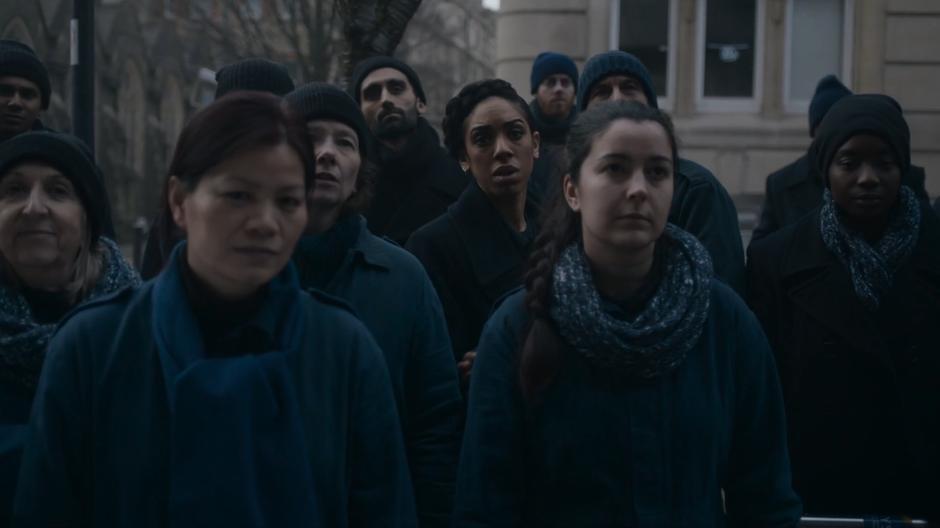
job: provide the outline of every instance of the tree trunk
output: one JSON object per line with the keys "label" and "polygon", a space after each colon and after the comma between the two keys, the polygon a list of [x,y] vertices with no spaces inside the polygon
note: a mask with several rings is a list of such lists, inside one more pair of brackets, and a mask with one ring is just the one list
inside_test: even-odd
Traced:
{"label": "tree trunk", "polygon": [[421,0],[344,0],[336,2],[342,13],[343,23],[343,33],[348,46],[344,55],[343,72],[344,82],[348,84],[356,64],[362,60],[375,55],[392,55],[400,42],[409,22],[421,4]]}

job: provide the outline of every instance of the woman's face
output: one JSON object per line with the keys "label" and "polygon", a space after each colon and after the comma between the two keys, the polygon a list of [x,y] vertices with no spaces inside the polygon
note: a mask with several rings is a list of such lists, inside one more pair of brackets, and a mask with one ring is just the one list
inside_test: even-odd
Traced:
{"label": "woman's face", "polygon": [[618,119],[593,140],[589,154],[582,164],[577,183],[566,175],[564,185],[566,200],[573,211],[580,212],[585,253],[590,257],[606,254],[640,251],[653,245],[663,232],[670,209],[674,186],[672,150],[667,133],[660,124],[650,121],[638,122],[627,119]]}
{"label": "woman's face", "polygon": [[[0,253],[12,268],[13,272],[30,287],[46,289],[62,287],[72,279],[76,259],[86,235],[86,216],[83,206],[73,185],[59,170],[40,162],[26,162],[15,166],[0,176]],[[31,284],[33,277],[58,277],[59,284]]]}
{"label": "woman's face", "polygon": [[314,185],[308,192],[311,204],[320,208],[328,209],[342,206],[356,190],[356,184],[361,164],[360,147],[357,134],[350,126],[335,120],[312,120],[307,124],[313,143],[313,149],[316,161],[316,174]]}
{"label": "woman's face", "polygon": [[248,296],[267,283],[285,267],[307,222],[303,163],[299,155],[285,143],[271,147],[263,147],[238,154],[221,162],[201,178],[194,189],[189,190],[174,176],[170,181],[170,205],[175,223],[187,234],[187,261],[195,273],[223,297],[235,299]]}
{"label": "woman's face", "polygon": [[524,192],[534,164],[539,152],[539,134],[530,129],[523,113],[514,105],[505,99],[494,96],[481,101],[466,118],[464,128],[464,144],[466,153],[461,162],[462,167],[471,173],[480,187],[488,196],[497,197],[513,196]]}
{"label": "woman's face", "polygon": [[882,139],[872,135],[858,135],[851,138],[839,148],[830,165],[828,175],[830,188],[834,201],[850,219],[861,222],[881,221],[887,217],[890,210],[897,201],[901,179],[901,169],[894,153]]}

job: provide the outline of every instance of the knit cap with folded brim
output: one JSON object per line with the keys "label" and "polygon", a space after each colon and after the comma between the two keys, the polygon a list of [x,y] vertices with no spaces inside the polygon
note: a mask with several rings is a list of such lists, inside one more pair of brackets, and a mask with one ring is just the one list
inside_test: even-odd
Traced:
{"label": "knit cap with folded brim", "polygon": [[657,98],[651,77],[648,70],[642,62],[632,54],[617,50],[596,54],[588,60],[583,69],[578,85],[578,105],[579,111],[584,111],[588,105],[590,93],[594,85],[605,78],[614,75],[627,75],[636,79],[640,82],[650,107],[658,108]]}
{"label": "knit cap with folded brim", "polygon": [[0,77],[7,76],[21,77],[34,83],[38,86],[41,96],[42,109],[48,109],[51,97],[51,84],[47,70],[33,50],[27,45],[17,41],[5,39],[0,39]]}
{"label": "knit cap with folded brim", "polygon": [[427,99],[420,80],[417,73],[409,66],[405,63],[393,57],[385,56],[374,56],[363,60],[356,65],[354,69],[349,87],[349,93],[357,102],[361,102],[361,86],[366,77],[373,71],[383,68],[391,68],[399,71],[407,78],[418,99],[427,105]]}
{"label": "knit cap with folded brim", "polygon": [[258,91],[270,93],[279,96],[283,96],[291,92],[296,87],[286,67],[281,64],[265,59],[256,59],[243,60],[223,67],[216,73],[217,86],[215,96],[216,100],[230,92],[237,91]]}
{"label": "knit cap with folded brim", "polygon": [[810,135],[813,136],[815,131],[833,105],[843,98],[853,94],[835,75],[827,75],[820,80],[817,86],[810,104],[808,116],[809,118],[809,127]]}
{"label": "knit cap with folded brim", "polygon": [[84,207],[93,241],[103,234],[113,236],[111,223],[110,206],[103,180],[103,176],[97,165],[90,157],[90,149],[78,138],[69,134],[50,131],[31,131],[19,135],[0,143],[0,178],[6,175],[7,171],[22,162],[35,161],[45,163],[56,168],[72,183]]}
{"label": "knit cap with folded brim", "polygon": [[356,132],[359,142],[362,159],[368,159],[370,137],[368,128],[359,106],[350,95],[338,87],[329,83],[313,82],[300,87],[287,95],[285,99],[290,107],[307,122],[317,119],[328,119],[338,121],[349,126]]}

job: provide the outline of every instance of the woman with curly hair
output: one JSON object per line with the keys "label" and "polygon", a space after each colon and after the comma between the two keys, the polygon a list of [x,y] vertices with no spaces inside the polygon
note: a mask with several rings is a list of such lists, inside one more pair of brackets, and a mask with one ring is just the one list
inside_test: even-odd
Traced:
{"label": "woman with curly hair", "polygon": [[508,297],[486,324],[478,347],[458,477],[456,526],[705,526],[792,527],[799,522],[800,501],[791,489],[782,398],[770,349],[756,319],[732,290],[713,276],[709,254],[693,235],[667,223],[678,156],[672,125],[665,113],[638,103],[615,102],[592,106],[575,121],[566,144],[570,161],[561,194],[535,244],[523,290]]}
{"label": "woman with curly hair", "polygon": [[470,83],[448,102],[442,124],[447,148],[474,180],[445,214],[415,232],[405,246],[424,264],[442,302],[455,355],[465,384],[468,378],[480,332],[496,301],[509,291],[521,285],[523,266],[536,232],[536,211],[527,198],[527,187],[539,149],[539,138],[529,106],[505,80],[492,79]]}

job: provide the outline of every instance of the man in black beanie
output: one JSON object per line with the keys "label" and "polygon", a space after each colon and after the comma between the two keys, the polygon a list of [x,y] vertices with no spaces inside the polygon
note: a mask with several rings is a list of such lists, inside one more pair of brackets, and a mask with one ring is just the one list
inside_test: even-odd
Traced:
{"label": "man in black beanie", "polygon": [[[800,158],[767,176],[764,199],[759,222],[752,235],[751,242],[758,240],[782,228],[794,223],[822,205],[823,179],[809,162],[808,155],[804,154]],[[809,107],[809,133],[811,138],[815,138],[817,129],[832,106],[839,101],[852,93],[836,76],[830,74],[822,78],[818,83]],[[910,182],[910,186],[922,200],[928,200],[924,186],[925,174],[923,168],[911,165],[906,177]]]}
{"label": "man in black beanie", "polygon": [[0,40],[0,142],[27,131],[44,129],[38,117],[41,111],[48,108],[51,95],[51,85],[46,68],[29,46],[14,40]]}
{"label": "man in black beanie", "polygon": [[439,135],[422,116],[427,106],[426,96],[416,72],[403,62],[391,57],[377,56],[362,61],[355,67],[350,85],[350,94],[357,101],[375,140],[376,160],[380,168],[372,204],[365,214],[370,230],[377,235],[385,236],[402,245],[415,230],[444,213],[447,207],[457,199],[470,179],[441,145]]}
{"label": "man in black beanie", "polygon": [[253,58],[236,62],[222,67],[216,74],[217,85],[215,99],[219,98],[230,92],[243,90],[268,92],[282,97],[294,90],[294,83],[286,67],[281,64],[263,58]]}
{"label": "man in black beanie", "polygon": [[578,75],[577,67],[571,58],[563,54],[549,51],[540,53],[534,60],[530,77],[531,94],[535,95],[530,104],[536,128],[540,134],[540,154],[536,161],[528,186],[528,196],[538,204],[550,204],[556,192],[560,192],[561,175],[564,170],[563,153],[569,130],[578,114],[575,104],[577,91]]}
{"label": "man in black beanie", "polygon": [[[708,169],[690,160],[680,158],[676,169],[674,191],[668,221],[696,236],[709,252],[716,276],[742,295],[744,290],[745,276],[744,252],[735,205],[727,191]],[[578,87],[578,107],[582,112],[592,105],[608,101],[634,101],[658,109],[657,98],[648,69],[632,54],[615,50],[593,56],[584,66]]]}

